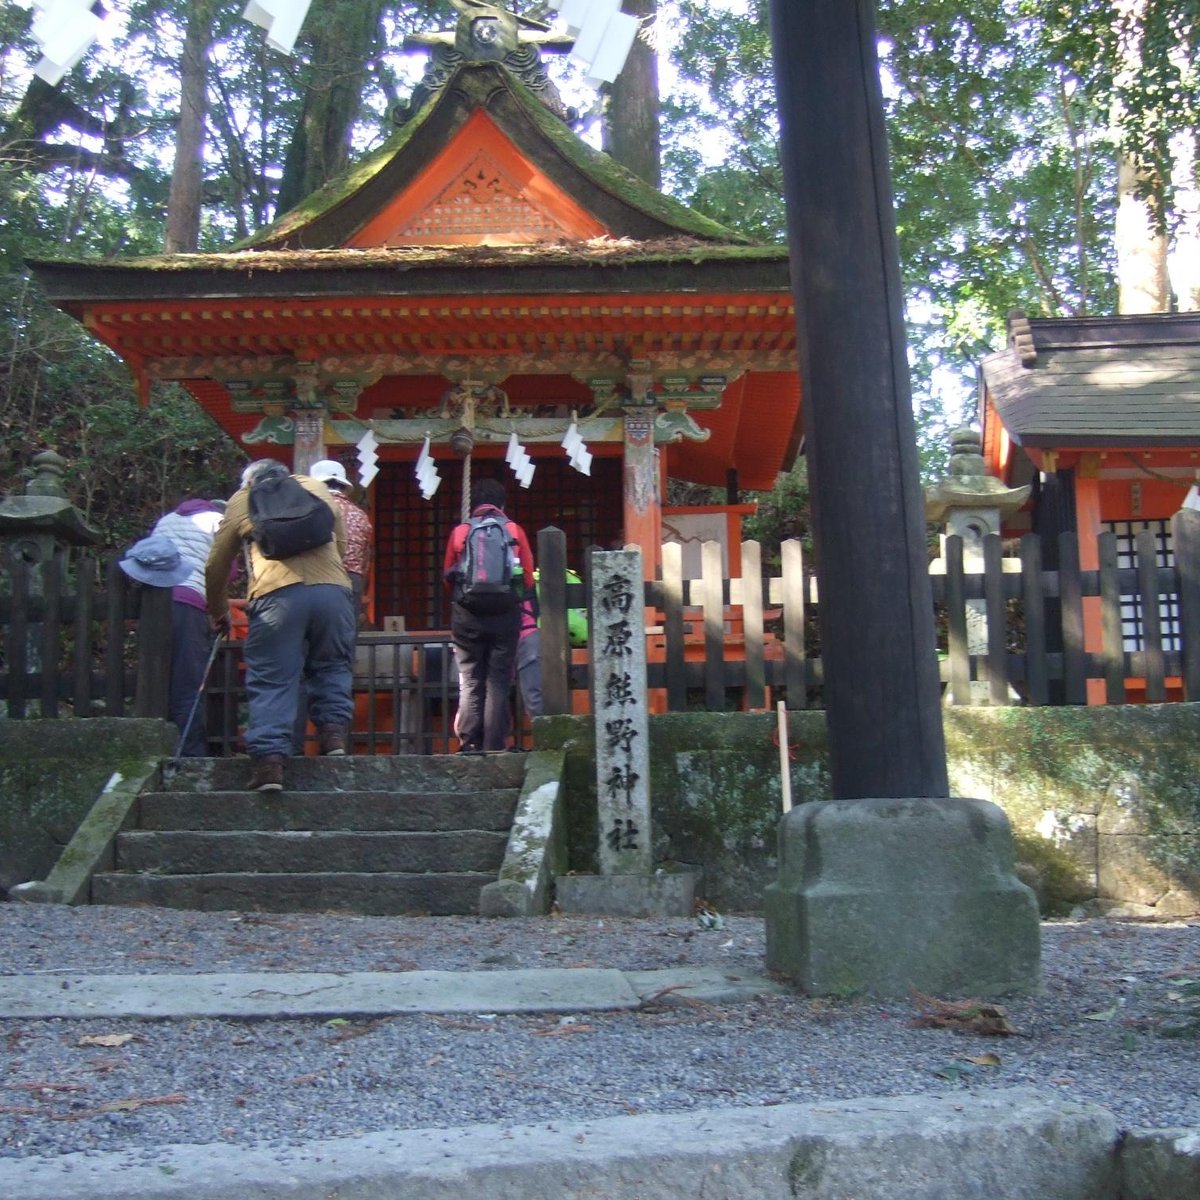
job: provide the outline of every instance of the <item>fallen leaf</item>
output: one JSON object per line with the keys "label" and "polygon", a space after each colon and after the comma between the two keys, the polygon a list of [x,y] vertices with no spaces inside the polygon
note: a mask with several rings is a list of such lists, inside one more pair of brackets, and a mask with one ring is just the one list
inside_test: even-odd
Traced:
{"label": "fallen leaf", "polygon": [[1018,1032],[1009,1024],[1004,1008],[973,999],[958,1001],[947,1001],[913,992],[914,1000],[922,1011],[912,1022],[913,1026],[920,1028],[952,1028],[992,1036],[1012,1036]]}
{"label": "fallen leaf", "polygon": [[109,1048],[118,1048],[136,1039],[136,1035],[131,1033],[115,1033],[117,1034],[84,1035],[79,1038],[77,1045],[82,1046],[95,1046]]}
{"label": "fallen leaf", "polygon": [[106,1058],[99,1058],[91,1061],[85,1069],[95,1073],[102,1074],[109,1073],[121,1068],[123,1064],[118,1059]]}
{"label": "fallen leaf", "polygon": [[548,1037],[561,1036],[569,1036],[577,1034],[594,1032],[595,1026],[579,1023],[572,1023],[568,1024],[560,1024],[550,1028],[532,1031],[534,1036]]}
{"label": "fallen leaf", "polygon": [[1119,1006],[1115,1005],[1110,1008],[1099,1012],[1085,1014],[1084,1019],[1093,1021],[1104,1022],[1111,1021],[1116,1015],[1119,1010]]}
{"label": "fallen leaf", "polygon": [[186,1095],[177,1093],[152,1097],[135,1097],[107,1102],[95,1108],[76,1112],[54,1115],[51,1119],[59,1121],[73,1121],[116,1112],[130,1112],[148,1106],[186,1104],[188,1100]]}
{"label": "fallen leaf", "polygon": [[986,1053],[975,1056],[966,1056],[965,1061],[981,1067],[999,1067],[1001,1064],[1001,1059],[996,1055],[992,1053]]}
{"label": "fallen leaf", "polygon": [[972,1073],[975,1068],[966,1063],[950,1063],[934,1071],[935,1076],[953,1082],[957,1081],[961,1077]]}

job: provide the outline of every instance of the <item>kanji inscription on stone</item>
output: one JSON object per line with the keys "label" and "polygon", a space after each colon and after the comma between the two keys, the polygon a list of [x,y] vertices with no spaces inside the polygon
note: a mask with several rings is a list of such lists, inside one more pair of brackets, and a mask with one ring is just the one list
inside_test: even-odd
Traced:
{"label": "kanji inscription on stone", "polygon": [[592,560],[592,599],[591,626],[596,654],[593,673],[593,710],[595,719],[600,871],[605,875],[651,874],[648,713],[641,551],[632,549],[594,553]]}

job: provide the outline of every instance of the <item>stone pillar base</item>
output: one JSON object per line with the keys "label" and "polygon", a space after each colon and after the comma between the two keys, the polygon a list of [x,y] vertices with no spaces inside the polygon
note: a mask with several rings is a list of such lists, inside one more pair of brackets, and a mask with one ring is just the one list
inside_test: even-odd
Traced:
{"label": "stone pillar base", "polygon": [[779,879],[765,890],[767,967],[790,977],[804,992],[815,995],[909,995],[912,991],[941,996],[989,996],[1036,991],[1040,984],[1040,929],[1036,897],[1013,873],[1011,831],[1004,811],[986,801],[965,799],[866,799],[807,803],[785,815],[779,829]]}
{"label": "stone pillar base", "polygon": [[559,908],[563,913],[637,917],[644,916],[691,917],[694,913],[694,902],[697,873],[689,871],[657,875],[581,875],[559,876],[556,881],[556,897]]}

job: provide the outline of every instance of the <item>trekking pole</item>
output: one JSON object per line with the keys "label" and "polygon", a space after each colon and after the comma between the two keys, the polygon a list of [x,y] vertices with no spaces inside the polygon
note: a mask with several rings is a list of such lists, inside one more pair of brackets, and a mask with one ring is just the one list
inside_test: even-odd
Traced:
{"label": "trekking pole", "polygon": [[178,771],[184,745],[199,707],[200,701],[206,687],[213,664],[224,639],[218,634],[213,641],[200,682],[187,719],[181,732],[174,756],[163,768],[163,782],[169,782]]}

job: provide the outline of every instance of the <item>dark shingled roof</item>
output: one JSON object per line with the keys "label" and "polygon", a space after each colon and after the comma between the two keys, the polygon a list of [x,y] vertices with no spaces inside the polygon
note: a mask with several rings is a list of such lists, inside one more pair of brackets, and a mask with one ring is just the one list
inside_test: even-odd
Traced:
{"label": "dark shingled roof", "polygon": [[1010,319],[1008,347],[983,359],[981,369],[984,391],[1013,441],[1029,448],[1139,446],[1200,443],[1200,313],[1131,315],[1101,318],[1027,319],[1016,313]]}

